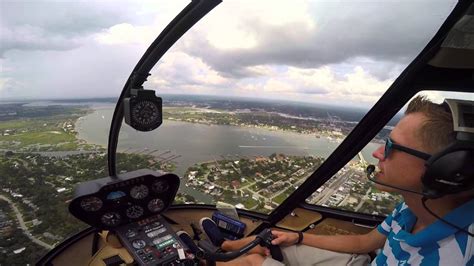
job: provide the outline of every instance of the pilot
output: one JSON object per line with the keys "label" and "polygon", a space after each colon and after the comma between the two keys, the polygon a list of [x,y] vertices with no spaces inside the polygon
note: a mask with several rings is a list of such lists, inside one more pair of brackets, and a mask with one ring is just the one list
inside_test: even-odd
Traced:
{"label": "pilot", "polygon": [[[417,96],[409,104],[404,116],[392,131],[386,143],[372,153],[377,160],[380,171],[376,174],[377,188],[384,191],[400,193],[404,199],[378,227],[365,235],[346,235],[330,236],[272,230],[275,237],[271,244],[282,246],[283,262],[274,260],[266,249],[256,248],[250,253],[233,261],[217,264],[222,265],[364,265],[370,264],[370,258],[367,254],[378,250],[377,255],[371,264],[375,265],[474,265],[474,236],[474,189],[425,200],[426,209],[423,205],[423,184],[421,179],[426,169],[425,163],[427,158],[423,154],[433,155],[441,151],[456,140],[451,114],[444,106],[433,103],[422,96]],[[211,219],[205,217],[201,222],[202,229],[214,244],[227,251],[237,250],[255,238],[254,236],[234,241],[224,240],[217,227]],[[443,219],[438,219],[435,215]]]}

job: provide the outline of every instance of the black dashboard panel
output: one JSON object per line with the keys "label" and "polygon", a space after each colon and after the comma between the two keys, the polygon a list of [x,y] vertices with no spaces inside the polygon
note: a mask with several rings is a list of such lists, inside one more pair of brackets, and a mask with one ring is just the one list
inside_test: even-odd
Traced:
{"label": "black dashboard panel", "polygon": [[121,225],[132,223],[161,213],[168,208],[173,201],[179,187],[180,182],[179,177],[173,174],[155,171],[147,169],[142,169],[113,177],[107,177],[86,182],[79,185],[75,191],[75,197],[71,202],[69,206],[69,210],[75,217],[88,224],[96,228],[109,230],[116,228]]}
{"label": "black dashboard panel", "polygon": [[198,265],[191,262],[195,257],[191,251],[181,240],[164,218],[159,215],[157,215],[126,225],[124,225],[116,229],[116,231],[122,243],[134,258],[136,262],[140,265]]}

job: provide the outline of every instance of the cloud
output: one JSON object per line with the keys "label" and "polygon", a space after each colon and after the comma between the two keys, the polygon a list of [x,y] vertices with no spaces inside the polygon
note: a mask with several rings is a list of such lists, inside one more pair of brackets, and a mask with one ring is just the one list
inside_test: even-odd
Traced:
{"label": "cloud", "polygon": [[8,78],[13,81],[4,85],[3,91],[8,92],[4,97],[51,98],[72,98],[115,96],[119,94],[134,65],[139,59],[146,47],[137,45],[118,45],[111,49],[107,46],[101,46],[89,40],[76,49],[65,51],[48,50],[44,51],[39,50],[21,51],[11,51],[3,62],[13,70],[0,74],[0,78]]}
{"label": "cloud", "polygon": [[340,104],[365,105],[373,104],[392,83],[391,79],[380,81],[369,74],[366,70],[361,67],[355,67],[347,72],[344,76],[336,75],[334,69],[324,65],[323,67],[310,69],[304,68],[291,67],[284,69],[280,67],[274,67],[274,72],[268,71],[268,76],[255,77],[241,81],[237,85],[236,92],[267,98],[286,99],[293,99],[308,102],[318,102],[323,103],[327,101]]}
{"label": "cloud", "polygon": [[[320,2],[263,0],[255,1],[229,0],[224,2],[199,22],[177,42],[155,67],[145,86],[163,93],[205,94],[255,97],[342,104],[370,104],[376,101],[414,56],[421,50],[452,8],[453,2],[386,1],[382,4],[363,1],[364,6],[350,1],[324,1]],[[152,41],[189,1],[97,1],[78,2],[46,1],[10,2],[2,3],[0,22],[0,61],[2,69],[0,76],[0,96],[5,97],[84,97],[117,96],[133,68]],[[414,15],[422,8],[426,15]]]}
{"label": "cloud", "polygon": [[95,40],[100,43],[108,45],[123,44],[149,44],[156,37],[154,32],[148,27],[140,26],[134,26],[130,24],[126,23],[122,23],[113,26],[107,29],[102,32],[95,35]]}
{"label": "cloud", "polygon": [[205,88],[214,89],[224,88],[230,85],[229,80],[219,75],[220,74],[204,63],[202,59],[194,57],[178,51],[169,51],[162,59],[152,72],[152,76],[150,79],[151,84],[157,86],[159,91],[162,91],[170,93],[182,93],[189,89],[195,92],[201,88],[200,94],[211,91],[209,90],[201,91]]}
{"label": "cloud", "polygon": [[48,35],[43,29],[36,26],[26,25],[10,28],[0,28],[1,41],[0,52],[0,56],[3,56],[5,52],[13,49],[20,50],[67,50],[75,48],[80,45],[78,41],[74,39],[70,39],[59,35]]}
{"label": "cloud", "polygon": [[[199,32],[205,34],[192,34],[183,46],[186,52],[202,58],[214,68],[226,75],[237,77],[255,75],[247,67],[268,64],[283,64],[307,68],[313,68],[329,64],[339,64],[359,58],[366,58],[375,61],[393,62],[406,65],[424,46],[434,34],[453,6],[453,3],[446,2],[436,5],[426,2],[396,2],[372,3],[363,6],[359,3],[345,1],[339,2],[321,2],[309,4],[300,4],[300,2],[258,1],[264,8],[255,7],[250,10],[246,8],[237,8],[225,2],[199,27]],[[387,78],[386,71],[379,71],[375,68],[366,68],[382,80]],[[288,11],[288,19],[272,19],[271,12],[284,14]],[[429,15],[423,16],[413,15],[413,10],[425,10]],[[249,2],[239,2],[243,7],[254,5],[255,1]],[[240,19],[238,23],[231,18],[225,19],[229,14]],[[287,5],[298,7],[296,13]],[[216,40],[224,40],[223,44]],[[218,32],[219,39],[214,32]],[[273,23],[278,20],[282,23]]]}
{"label": "cloud", "polygon": [[128,20],[132,19],[133,15],[140,10],[141,6],[135,5],[127,5],[127,2],[122,1],[116,3],[112,1],[103,1],[99,2],[81,1],[74,2],[68,1],[61,1],[42,0],[38,1],[10,1],[2,2],[0,26],[0,56],[4,56],[7,51],[12,50],[67,50],[74,49],[81,45],[83,40],[92,34]]}

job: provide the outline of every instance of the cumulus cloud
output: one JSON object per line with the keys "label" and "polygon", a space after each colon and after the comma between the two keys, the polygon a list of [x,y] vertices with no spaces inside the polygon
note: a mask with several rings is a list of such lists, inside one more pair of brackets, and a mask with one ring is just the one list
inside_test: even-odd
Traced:
{"label": "cumulus cloud", "polygon": [[[145,86],[164,93],[231,95],[331,103],[369,104],[375,102],[435,32],[452,8],[454,1],[384,1],[383,5],[376,2],[328,1],[226,0],[205,17],[177,42],[155,67]],[[0,76],[0,97],[82,97],[117,96],[131,71],[147,47],[189,1],[184,0],[140,1],[86,1],[49,1],[7,2],[2,4],[0,20],[0,61],[2,69]],[[417,14],[422,7],[424,15]]]}
{"label": "cumulus cloud", "polygon": [[123,1],[119,2],[105,1],[96,2],[84,1],[77,1],[77,2],[65,1],[37,0],[39,1],[7,1],[2,3],[0,21],[0,56],[4,56],[5,53],[10,50],[68,50],[77,48],[90,35],[125,21],[132,19],[141,6],[134,5],[126,5],[130,3]]}
{"label": "cumulus cloud", "polygon": [[292,99],[309,102],[318,102],[323,103],[329,100],[330,102],[342,104],[349,102],[353,104],[366,106],[375,102],[391,84],[392,80],[389,79],[381,81],[371,75],[361,67],[357,66],[350,70],[344,75],[339,78],[334,69],[324,65],[323,67],[310,69],[306,68],[289,67],[285,69],[280,67],[274,67],[274,74],[267,70],[268,76],[255,77],[243,80],[238,82],[236,91],[244,94],[281,99]]}
{"label": "cumulus cloud", "polygon": [[148,27],[142,26],[134,26],[130,24],[126,23],[122,23],[113,26],[107,29],[102,32],[95,35],[95,40],[100,43],[109,45],[122,44],[146,44],[150,43],[156,37],[154,32]]}
{"label": "cumulus cloud", "polygon": [[215,89],[224,88],[230,85],[230,81],[222,76],[216,71],[204,63],[202,59],[194,57],[182,52],[176,51],[172,51],[167,54],[163,58],[153,71],[150,79],[150,83],[157,86],[157,90],[170,93],[186,93],[186,90],[190,89],[194,92],[200,89],[199,93],[209,92],[209,90],[201,90],[205,88],[211,88]]}
{"label": "cumulus cloud", "polygon": [[[300,4],[300,2],[259,1],[258,7],[249,10],[245,8],[238,9],[231,5],[224,6],[198,28],[208,34],[193,34],[184,46],[188,53],[202,58],[219,71],[235,77],[240,77],[253,74],[246,67],[265,64],[286,64],[294,66],[313,68],[328,64],[336,64],[362,57],[378,61],[388,61],[406,65],[421,50],[438,28],[453,6],[453,3],[447,3],[427,6],[428,2],[415,2],[411,1],[375,3],[361,6],[361,3],[344,1],[340,2],[318,2],[311,4]],[[233,46],[224,46],[215,41],[214,31],[221,32],[221,39],[229,40],[242,39],[246,45],[238,46],[241,42],[235,41]],[[271,15],[264,16],[271,12],[284,14],[288,12],[288,18],[283,19],[284,23],[275,23]],[[386,78],[386,72],[371,68],[371,73],[382,79]],[[413,15],[413,10],[425,9],[429,16]],[[231,13],[240,19],[238,23],[223,17]],[[287,5],[299,6],[296,13]],[[248,5],[245,0],[242,6],[252,6],[255,1]]]}

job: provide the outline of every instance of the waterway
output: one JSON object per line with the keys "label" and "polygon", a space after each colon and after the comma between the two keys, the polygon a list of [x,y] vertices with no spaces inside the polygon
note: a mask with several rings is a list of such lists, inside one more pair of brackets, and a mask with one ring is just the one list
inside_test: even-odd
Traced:
{"label": "waterway", "polygon": [[[275,131],[259,128],[216,125],[210,125],[164,120],[162,126],[152,132],[139,132],[123,123],[119,138],[118,151],[147,153],[158,150],[152,154],[167,158],[178,157],[172,160],[177,165],[176,174],[182,176],[189,167],[197,163],[211,160],[234,159],[245,157],[252,158],[256,156],[268,156],[274,153],[282,153],[288,155],[308,155],[326,157],[340,144],[325,137],[318,138],[314,135],[301,134],[283,131]],[[96,109],[85,117],[81,117],[76,124],[79,139],[83,139],[89,143],[107,146],[108,136],[113,111],[113,107],[102,107]],[[209,202],[210,196],[196,192],[182,185],[180,190],[189,194],[201,201]],[[366,160],[370,160],[372,152],[378,145],[371,143],[361,152]]]}

